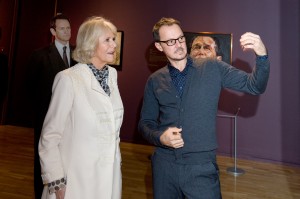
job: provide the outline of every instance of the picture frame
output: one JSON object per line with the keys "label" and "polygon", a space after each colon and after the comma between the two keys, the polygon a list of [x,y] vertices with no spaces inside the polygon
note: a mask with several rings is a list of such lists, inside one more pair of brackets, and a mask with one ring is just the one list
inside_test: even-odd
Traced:
{"label": "picture frame", "polygon": [[232,65],[232,34],[230,33],[223,33],[205,32],[184,32],[185,37],[187,46],[188,54],[191,54],[192,46],[194,39],[200,36],[207,36],[213,38],[216,42],[214,43],[218,43],[219,52],[218,52],[221,57],[221,60],[231,65]]}
{"label": "picture frame", "polygon": [[108,65],[109,65],[113,67],[117,69],[115,70],[122,71],[122,65],[123,49],[124,35],[124,31],[118,30],[117,33],[116,37],[116,41],[117,45],[115,53],[115,58],[113,62],[108,63]]}

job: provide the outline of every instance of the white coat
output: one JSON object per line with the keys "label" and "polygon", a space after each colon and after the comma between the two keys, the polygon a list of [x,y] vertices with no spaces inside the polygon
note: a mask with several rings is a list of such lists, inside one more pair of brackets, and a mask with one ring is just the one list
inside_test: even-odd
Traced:
{"label": "white coat", "polygon": [[44,185],[43,199],[50,199],[55,198],[55,194],[48,194],[48,183],[66,177],[67,179],[67,186],[65,195],[65,199],[120,199],[122,186],[121,171],[121,157],[119,145],[120,140],[119,135],[123,117],[124,110],[117,83],[117,71],[113,68],[109,66],[109,74],[108,83],[111,93],[110,97],[106,94],[90,69],[86,64],[78,64],[57,74],[54,81],[53,85],[51,102],[44,123],[39,145],[39,152]]}

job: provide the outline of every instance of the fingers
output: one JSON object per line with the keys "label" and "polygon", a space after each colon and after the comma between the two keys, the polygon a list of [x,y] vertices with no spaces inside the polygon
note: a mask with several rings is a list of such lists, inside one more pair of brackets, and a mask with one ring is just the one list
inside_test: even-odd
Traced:
{"label": "fingers", "polygon": [[180,128],[174,127],[170,127],[161,135],[160,139],[161,143],[165,145],[170,147],[177,148],[183,147],[184,143],[181,133],[182,129]]}
{"label": "fingers", "polygon": [[174,134],[172,135],[177,135],[181,133],[182,129],[183,128],[171,127],[169,129],[168,127],[168,131],[172,132]]}
{"label": "fingers", "polygon": [[243,49],[252,48],[260,42],[260,37],[258,35],[248,32],[244,34],[243,34],[240,39],[240,42],[241,46]]}
{"label": "fingers", "polygon": [[64,199],[65,195],[65,188],[61,189],[55,192],[56,196],[56,199]]}
{"label": "fingers", "polygon": [[242,48],[244,51],[248,49],[252,49],[258,55],[262,56],[267,54],[267,51],[259,35],[249,32],[247,32],[241,36],[240,40],[240,44]]}
{"label": "fingers", "polygon": [[174,148],[180,148],[184,146],[184,143],[182,138],[178,139],[176,139],[169,141],[171,142],[171,146]]}
{"label": "fingers", "polygon": [[256,40],[260,39],[260,36],[251,32],[247,32],[243,34],[240,39],[241,42],[248,39],[251,40]]}

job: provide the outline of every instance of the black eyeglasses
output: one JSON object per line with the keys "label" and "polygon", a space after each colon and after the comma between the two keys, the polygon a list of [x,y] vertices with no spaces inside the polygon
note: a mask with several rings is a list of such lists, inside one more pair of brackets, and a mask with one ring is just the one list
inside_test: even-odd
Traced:
{"label": "black eyeglasses", "polygon": [[182,43],[186,41],[185,38],[185,36],[180,36],[180,37],[176,39],[172,39],[164,41],[157,41],[160,42],[165,43],[169,46],[171,46],[175,45],[177,40],[178,40],[179,43]]}

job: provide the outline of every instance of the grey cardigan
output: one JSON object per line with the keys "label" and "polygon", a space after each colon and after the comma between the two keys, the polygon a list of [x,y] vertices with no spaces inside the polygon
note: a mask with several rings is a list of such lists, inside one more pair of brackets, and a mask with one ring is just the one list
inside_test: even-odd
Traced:
{"label": "grey cardigan", "polygon": [[[268,59],[260,60],[262,59],[256,58],[256,65],[250,74],[231,66],[224,62],[210,59],[197,63],[192,63],[189,69],[182,98],[179,97],[170,77],[169,71],[167,66],[160,69],[151,75],[148,80],[145,87],[143,103],[140,120],[138,127],[144,138],[159,148],[164,150],[176,150],[183,154],[215,150],[217,148],[216,129],[216,119],[218,107],[219,96],[222,88],[226,88],[255,95],[262,94],[265,90],[267,85],[270,69],[270,64]],[[182,127],[182,136],[185,144],[183,148],[177,149],[173,149],[162,145],[159,138],[168,127]],[[193,62],[189,57],[187,62]]]}

